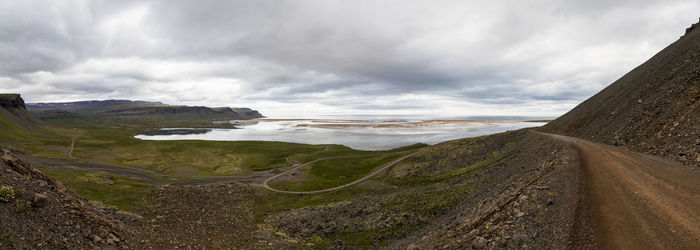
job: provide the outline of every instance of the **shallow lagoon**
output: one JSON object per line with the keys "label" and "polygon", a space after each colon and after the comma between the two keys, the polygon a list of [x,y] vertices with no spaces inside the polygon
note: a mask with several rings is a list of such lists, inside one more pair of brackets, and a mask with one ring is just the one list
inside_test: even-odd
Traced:
{"label": "shallow lagoon", "polygon": [[252,121],[230,121],[231,124],[235,124],[238,129],[212,129],[205,133],[182,134],[182,128],[177,128],[178,133],[170,135],[157,133],[150,135],[137,135],[136,138],[144,140],[201,140],[224,141],[276,141],[309,144],[339,144],[361,150],[385,150],[419,143],[434,144],[455,139],[474,137],[491,134],[528,127],[540,126],[546,124],[542,122],[528,122],[517,120],[356,120],[331,120],[327,119],[317,120],[301,120],[287,119],[281,120],[267,119]]}

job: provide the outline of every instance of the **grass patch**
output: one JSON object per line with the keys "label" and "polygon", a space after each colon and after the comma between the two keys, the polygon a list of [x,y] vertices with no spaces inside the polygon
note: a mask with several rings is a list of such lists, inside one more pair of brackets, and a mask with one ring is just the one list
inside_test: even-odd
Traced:
{"label": "grass patch", "polygon": [[287,210],[305,207],[322,205],[347,200],[370,192],[358,186],[354,186],[332,192],[328,192],[309,195],[295,194],[287,194],[277,193],[265,190],[255,195],[255,200],[256,208],[255,212],[256,222],[262,222],[268,215]]}
{"label": "grass patch", "polygon": [[60,181],[81,196],[97,204],[117,209],[118,210],[132,212],[143,206],[143,198],[152,188],[152,184],[133,180],[128,178],[112,175],[98,174],[84,171],[68,169],[55,169],[41,168],[42,172]]}
{"label": "grass patch", "polygon": [[0,186],[0,202],[9,202],[14,200],[15,198],[15,192],[12,186]]}
{"label": "grass patch", "polygon": [[25,211],[27,207],[26,207],[25,203],[21,202],[15,202],[15,206],[11,207],[11,211],[16,214],[17,214],[21,213]]}
{"label": "grass patch", "polygon": [[377,168],[387,163],[411,152],[386,153],[381,155],[358,157],[330,159],[317,162],[307,167],[307,172],[301,177],[295,180],[289,180],[281,181],[270,184],[271,187],[281,190],[308,191],[330,188],[346,184],[361,178],[369,174]]}

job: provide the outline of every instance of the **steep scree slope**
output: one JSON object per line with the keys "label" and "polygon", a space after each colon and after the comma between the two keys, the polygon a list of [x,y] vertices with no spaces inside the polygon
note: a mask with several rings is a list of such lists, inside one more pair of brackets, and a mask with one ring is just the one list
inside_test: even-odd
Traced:
{"label": "steep scree slope", "polygon": [[698,99],[700,99],[700,29],[688,29],[688,33],[644,63],[633,70],[597,94],[582,103],[564,115],[543,127],[543,131],[562,134],[622,147],[640,152],[652,154],[675,160],[687,165],[700,165],[700,110],[698,110]]}

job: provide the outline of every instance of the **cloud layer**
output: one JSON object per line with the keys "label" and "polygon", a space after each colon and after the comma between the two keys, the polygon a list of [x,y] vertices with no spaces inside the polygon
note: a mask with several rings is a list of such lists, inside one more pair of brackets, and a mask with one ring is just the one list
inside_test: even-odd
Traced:
{"label": "cloud layer", "polygon": [[0,1],[0,92],[21,92],[29,102],[66,101],[115,98],[160,101],[175,104],[253,107],[270,116],[309,116],[315,114],[410,114],[443,116],[502,115],[557,116],[598,91],[678,38],[700,13],[700,3],[691,0],[643,1],[564,1],[552,0],[518,1],[286,1],[282,0],[208,1]]}

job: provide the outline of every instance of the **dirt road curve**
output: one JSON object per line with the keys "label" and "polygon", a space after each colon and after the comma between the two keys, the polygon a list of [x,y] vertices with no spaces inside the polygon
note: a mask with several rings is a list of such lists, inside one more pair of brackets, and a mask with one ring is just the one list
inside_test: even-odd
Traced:
{"label": "dirt road curve", "polygon": [[[390,167],[406,159],[416,155],[424,150],[419,150],[415,152],[408,155],[403,156],[390,162],[385,164],[378,169],[371,173],[361,178],[349,183],[331,188],[319,190],[309,191],[294,191],[278,190],[273,188],[268,185],[268,182],[274,179],[284,175],[291,171],[295,170],[299,168],[304,167],[316,162],[329,159],[344,158],[350,158],[348,157],[332,157],[324,158],[305,163],[289,170],[279,174],[271,177],[265,180],[262,185],[266,189],[275,192],[281,193],[294,194],[312,194],[333,191],[345,188],[362,182],[368,179]],[[359,157],[357,156],[350,156],[353,157]]]}
{"label": "dirt road curve", "polygon": [[596,238],[601,247],[607,249],[700,249],[700,169],[681,166],[665,160],[571,137],[547,134],[553,137],[570,143],[578,152],[585,175],[587,190],[594,216],[593,221],[596,225]]}

